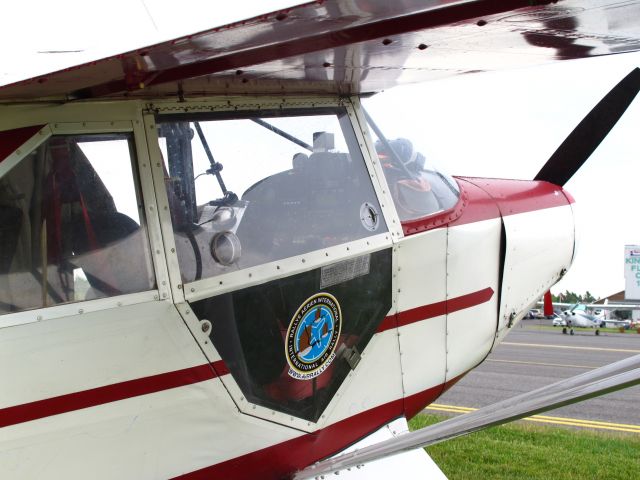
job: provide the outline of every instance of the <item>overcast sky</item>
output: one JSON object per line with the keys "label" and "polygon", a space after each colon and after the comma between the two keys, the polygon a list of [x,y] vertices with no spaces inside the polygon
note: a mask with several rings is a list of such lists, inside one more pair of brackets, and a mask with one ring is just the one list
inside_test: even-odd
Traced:
{"label": "overcast sky", "polygon": [[[600,98],[632,68],[640,65],[640,54],[628,54],[598,59],[563,62],[550,66],[489,74],[481,74],[393,89],[369,99],[366,105],[389,137],[402,136],[413,139],[423,152],[450,174],[528,179],[533,177],[563,139]],[[95,3],[84,0],[7,2],[0,20],[0,84],[6,83],[209,28],[299,3],[285,0],[227,2],[223,3],[200,0],[169,2],[158,0],[112,0],[107,3]],[[569,289],[582,293],[587,290],[596,296],[605,296],[624,289],[623,248],[625,244],[640,243],[640,224],[637,211],[640,174],[640,99],[637,99],[588,163],[566,186],[576,199],[580,215],[581,242],[578,256],[568,276],[551,291]],[[531,225],[531,229],[543,229],[545,225]]]}

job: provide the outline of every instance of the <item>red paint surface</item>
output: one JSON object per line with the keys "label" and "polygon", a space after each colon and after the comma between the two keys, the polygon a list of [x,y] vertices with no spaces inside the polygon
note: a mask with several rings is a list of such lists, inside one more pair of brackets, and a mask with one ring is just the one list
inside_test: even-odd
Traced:
{"label": "red paint surface", "polygon": [[403,231],[406,236],[445,226],[460,217],[468,206],[469,202],[469,197],[467,191],[464,186],[459,184],[460,190],[460,197],[457,203],[453,208],[438,214],[414,220],[402,222]]}
{"label": "red paint surface", "polygon": [[4,160],[23,144],[39,131],[44,125],[39,125],[9,130],[0,132],[0,163]]}
{"label": "red paint surface", "polygon": [[561,187],[544,181],[536,181],[475,178],[465,178],[464,180],[477,186],[486,192],[495,200],[502,216],[512,215],[568,205],[570,201]]}
{"label": "red paint surface", "polygon": [[552,301],[551,292],[547,291],[544,296],[544,315],[547,316],[553,315],[554,311],[553,310],[553,305]]}
{"label": "red paint surface", "polygon": [[455,226],[473,223],[491,219],[500,218],[500,211],[495,201],[489,194],[479,187],[462,178],[456,177],[461,190],[464,191],[467,197],[467,204],[464,209],[461,216],[449,224],[449,226]]}
{"label": "red paint surface", "polygon": [[447,300],[447,313],[452,313],[488,302],[492,298],[494,291],[492,288],[488,287],[487,288],[465,295]]}
{"label": "red paint surface", "polygon": [[6,408],[0,409],[0,428],[78,410],[139,396],[188,385],[212,379],[225,374],[230,373],[223,361],[219,361],[212,364],[207,364],[180,370],[127,381],[63,395]]}
{"label": "red paint surface", "polygon": [[386,317],[380,325],[377,331],[377,333],[390,329],[403,326],[428,319],[469,308],[479,305],[488,301],[493,297],[494,290],[488,286],[487,288],[461,296],[408,310],[399,313],[398,315]]}
{"label": "red paint surface", "polygon": [[456,177],[461,190],[461,198],[454,209],[434,216],[410,222],[403,222],[403,229],[406,236],[429,230],[478,222],[506,216],[557,207],[573,203],[573,198],[560,187],[547,182],[536,181],[474,178]]}

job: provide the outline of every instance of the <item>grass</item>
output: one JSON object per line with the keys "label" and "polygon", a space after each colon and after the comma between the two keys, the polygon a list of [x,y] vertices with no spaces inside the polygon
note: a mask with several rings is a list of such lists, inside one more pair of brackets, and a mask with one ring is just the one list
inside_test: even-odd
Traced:
{"label": "grass", "polygon": [[[426,448],[428,453],[450,480],[520,479],[525,480],[547,479],[562,480],[607,479],[616,480],[640,479],[640,436],[618,435],[551,427],[544,427],[518,423],[495,427]],[[420,414],[409,422],[412,430],[439,422],[447,417],[430,414]]]}

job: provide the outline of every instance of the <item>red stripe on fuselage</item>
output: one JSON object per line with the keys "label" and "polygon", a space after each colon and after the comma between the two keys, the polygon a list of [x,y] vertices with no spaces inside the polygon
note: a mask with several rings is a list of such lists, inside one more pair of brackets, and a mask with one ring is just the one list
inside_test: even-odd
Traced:
{"label": "red stripe on fuselage", "polygon": [[184,386],[212,379],[230,373],[222,360],[212,364],[206,364],[189,368],[136,379],[36,401],[25,404],[0,409],[0,428],[78,410],[139,396]]}
{"label": "red stripe on fuselage", "polygon": [[[28,403],[0,409],[0,428],[86,408],[180,387],[216,378],[230,373],[224,361],[217,362],[141,378],[49,398]],[[488,287],[479,291],[444,301],[411,309],[385,318],[378,329],[377,333],[390,329],[476,306],[486,302],[493,296],[494,290]]]}
{"label": "red stripe on fuselage", "polygon": [[[216,378],[230,373],[223,360],[213,363],[136,379],[32,402],[0,409],[0,428],[91,407],[192,384]],[[489,287],[482,290],[444,301],[411,309],[386,318],[380,323],[377,333],[387,330],[475,306],[488,301],[495,292]]]}
{"label": "red stripe on fuselage", "polygon": [[[284,478],[316,461],[335,454],[353,443],[374,432],[394,419],[403,416],[410,418],[436,399],[462,376],[409,396],[392,401],[352,416],[317,431],[194,471],[174,478],[193,480],[219,478],[232,478],[236,480],[260,478],[274,480]],[[139,396],[210,380],[230,373],[223,361],[137,379],[6,408],[0,410],[0,427],[8,426]],[[468,299],[483,296],[483,292],[492,289],[485,289],[459,298],[453,308],[459,309],[472,304]]]}
{"label": "red stripe on fuselage", "polygon": [[377,331],[378,333],[383,331],[421,321],[476,306],[486,302],[493,298],[494,290],[488,286],[487,288],[461,296],[408,310],[401,312],[397,315],[388,316],[381,323]]}

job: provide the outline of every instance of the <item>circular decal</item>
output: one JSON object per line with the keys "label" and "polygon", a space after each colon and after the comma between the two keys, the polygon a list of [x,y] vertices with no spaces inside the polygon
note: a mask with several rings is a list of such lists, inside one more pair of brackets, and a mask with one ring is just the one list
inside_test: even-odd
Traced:
{"label": "circular decal", "polygon": [[319,293],[305,300],[295,313],[288,328],[285,345],[286,358],[290,368],[288,373],[291,377],[302,380],[307,380],[318,376],[330,365],[335,358],[335,352],[341,329],[341,311],[337,299],[328,293]]}

